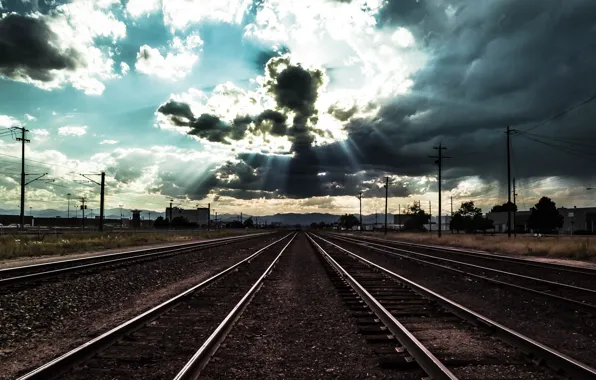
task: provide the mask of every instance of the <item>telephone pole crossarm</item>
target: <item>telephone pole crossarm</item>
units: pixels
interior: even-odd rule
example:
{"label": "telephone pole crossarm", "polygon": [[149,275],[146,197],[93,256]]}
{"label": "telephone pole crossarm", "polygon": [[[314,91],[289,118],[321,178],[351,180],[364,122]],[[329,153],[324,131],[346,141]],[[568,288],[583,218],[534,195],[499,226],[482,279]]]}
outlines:
{"label": "telephone pole crossarm", "polygon": [[45,173],[41,174],[25,174],[25,176],[30,175],[35,175],[39,176],[33,179],[28,182],[24,183],[25,187],[26,186],[40,179],[48,174],[49,173]]}
{"label": "telephone pole crossarm", "polygon": [[101,183],[94,180],[88,177],[89,176],[93,175],[97,175],[98,176],[102,174],[79,174],[82,176],[92,182],[100,186],[101,186]]}

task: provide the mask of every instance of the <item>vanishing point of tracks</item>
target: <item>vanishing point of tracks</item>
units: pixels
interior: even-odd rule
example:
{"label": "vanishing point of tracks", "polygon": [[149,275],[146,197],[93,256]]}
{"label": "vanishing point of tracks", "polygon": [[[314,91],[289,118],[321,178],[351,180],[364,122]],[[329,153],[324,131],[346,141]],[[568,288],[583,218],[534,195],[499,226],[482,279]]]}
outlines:
{"label": "vanishing point of tracks", "polygon": [[[311,246],[319,255],[328,275],[352,313],[360,331],[379,358],[381,367],[395,372],[395,378],[410,379],[430,378],[435,379],[596,379],[596,370],[557,352],[497,323],[407,279],[354,254],[342,246],[319,236],[307,234]],[[283,254],[297,236],[292,233],[255,252],[245,259],[167,301],[28,373],[18,379],[196,379],[214,354]],[[320,378],[333,378],[322,373]]]}

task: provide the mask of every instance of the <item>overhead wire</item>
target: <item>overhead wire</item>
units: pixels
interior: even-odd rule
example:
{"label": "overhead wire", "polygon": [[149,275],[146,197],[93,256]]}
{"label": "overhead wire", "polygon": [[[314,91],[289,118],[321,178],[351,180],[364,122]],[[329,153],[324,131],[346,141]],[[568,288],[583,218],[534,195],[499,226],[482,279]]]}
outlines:
{"label": "overhead wire", "polygon": [[575,105],[539,123],[529,128],[524,130],[523,132],[528,132],[546,124],[563,116],[574,110],[579,108],[591,102],[596,99],[596,93],[594,93],[594,94]]}
{"label": "overhead wire", "polygon": [[[587,160],[592,162],[596,162],[596,152],[587,152],[572,148],[564,146],[558,145],[559,144],[544,141],[522,134],[517,134],[520,136],[530,140],[552,148],[576,156]],[[590,155],[595,155],[595,157],[587,157]]]}

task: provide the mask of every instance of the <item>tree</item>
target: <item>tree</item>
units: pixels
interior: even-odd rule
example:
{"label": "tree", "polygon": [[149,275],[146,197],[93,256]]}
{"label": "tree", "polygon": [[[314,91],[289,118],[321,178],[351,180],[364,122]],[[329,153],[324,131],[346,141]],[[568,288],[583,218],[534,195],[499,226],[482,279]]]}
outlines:
{"label": "tree", "polygon": [[244,221],[244,226],[247,228],[254,228],[254,222],[252,218],[253,217],[250,217]]}
{"label": "tree", "polygon": [[528,220],[528,224],[529,228],[540,233],[551,233],[558,228],[562,228],[564,217],[557,212],[556,205],[549,197],[542,197],[536,205],[530,209],[530,216]]}
{"label": "tree", "polygon": [[173,217],[171,225],[173,229],[174,228],[182,228],[189,227],[189,222],[187,218],[183,216],[178,216],[174,218]]}
{"label": "tree", "polygon": [[461,230],[465,230],[465,220],[462,215],[458,212],[456,212],[451,219],[450,223],[450,227],[451,231],[456,230],[458,234]]}
{"label": "tree", "polygon": [[483,230],[490,229],[489,225],[482,216],[482,212],[481,209],[476,207],[473,201],[463,202],[458,211],[454,215],[450,224],[452,230],[455,229],[459,233],[460,230],[464,230],[467,232],[474,232],[477,230]]}
{"label": "tree", "polygon": [[473,221],[473,225],[475,230],[480,230],[486,233],[486,231],[490,229],[494,229],[494,221],[485,217],[484,217],[480,214],[479,214],[474,217]]}
{"label": "tree", "polygon": [[407,215],[409,216],[406,220],[404,224],[404,230],[415,231],[426,231],[425,224],[429,223],[430,219],[430,215],[428,214],[421,208],[420,204],[415,202],[411,207],[410,205]]}
{"label": "tree", "polygon": [[154,220],[154,228],[159,229],[163,228],[167,228],[169,224],[169,220],[168,219],[161,216],[160,216]]}
{"label": "tree", "polygon": [[359,225],[359,220],[355,215],[351,214],[345,214],[340,217],[338,222],[339,226],[343,227],[347,229],[352,229],[353,226]]}
{"label": "tree", "polygon": [[508,211],[513,212],[517,212],[518,210],[517,206],[512,202],[507,202],[502,205],[498,205],[494,206],[491,210],[491,212],[506,212]]}

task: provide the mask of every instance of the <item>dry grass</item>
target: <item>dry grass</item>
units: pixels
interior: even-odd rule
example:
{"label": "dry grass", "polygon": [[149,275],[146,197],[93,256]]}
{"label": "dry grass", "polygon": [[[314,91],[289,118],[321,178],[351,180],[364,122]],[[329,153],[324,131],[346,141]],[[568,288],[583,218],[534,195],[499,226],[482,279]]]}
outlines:
{"label": "dry grass", "polygon": [[439,239],[436,234],[420,233],[391,233],[387,236],[392,239],[404,240],[424,244],[438,244],[507,254],[535,256],[581,260],[596,260],[596,237],[579,236],[549,237],[518,236],[510,239],[505,235],[491,235],[452,234],[447,232]]}
{"label": "dry grass", "polygon": [[0,237],[0,259],[10,259],[20,257],[26,257],[50,255],[63,255],[77,253],[155,244],[173,243],[194,240],[222,237],[247,233],[243,230],[221,230],[223,231],[200,232],[176,232],[168,233],[164,232],[146,233],[99,233],[77,234],[50,235],[35,237],[27,236],[9,235]]}

